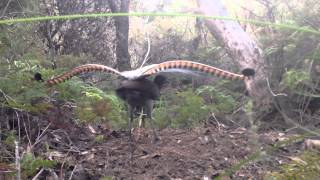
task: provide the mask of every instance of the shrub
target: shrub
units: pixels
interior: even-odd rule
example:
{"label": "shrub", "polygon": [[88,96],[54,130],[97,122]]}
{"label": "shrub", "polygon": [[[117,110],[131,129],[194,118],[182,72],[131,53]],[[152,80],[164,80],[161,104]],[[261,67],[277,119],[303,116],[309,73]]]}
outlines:
{"label": "shrub", "polygon": [[31,176],[35,174],[40,168],[53,168],[56,164],[56,162],[54,161],[44,159],[40,157],[36,157],[31,153],[27,153],[23,156],[21,164],[22,171],[22,175],[23,174],[27,176]]}
{"label": "shrub", "polygon": [[267,179],[282,179],[286,180],[297,179],[319,179],[320,177],[320,152],[318,151],[306,151],[297,157],[291,157],[292,161],[287,164],[282,165],[280,168],[281,170],[278,172],[274,172],[270,173],[267,175]]}
{"label": "shrub", "polygon": [[224,93],[218,91],[215,87],[211,86],[202,86],[195,91],[188,89],[184,91],[176,93],[174,92],[167,92],[158,103],[154,111],[154,115],[157,125],[162,128],[166,127],[183,128],[196,126],[200,123],[205,121],[209,116],[211,112],[218,114],[228,113],[232,111],[235,105],[235,101],[233,97]]}
{"label": "shrub", "polygon": [[76,80],[72,80],[58,86],[58,88],[60,93],[59,98],[66,100],[71,100],[76,102],[76,106],[75,113],[77,118],[80,122],[85,123],[92,122],[90,123],[100,122],[104,122],[114,127],[123,127],[126,125],[126,121],[124,117],[124,105],[122,101],[118,98],[116,96],[113,92],[104,92],[98,88],[91,86],[87,85],[80,81]]}
{"label": "shrub", "polygon": [[228,95],[218,90],[213,86],[208,85],[200,87],[197,90],[197,94],[198,94],[205,98],[209,107],[210,107],[211,112],[216,113],[230,113],[233,109],[236,103],[234,99],[231,95]]}
{"label": "shrub", "polygon": [[283,85],[291,90],[295,90],[298,86],[300,84],[303,82],[309,81],[310,79],[310,77],[306,72],[297,70],[288,70],[284,75],[283,81]]}

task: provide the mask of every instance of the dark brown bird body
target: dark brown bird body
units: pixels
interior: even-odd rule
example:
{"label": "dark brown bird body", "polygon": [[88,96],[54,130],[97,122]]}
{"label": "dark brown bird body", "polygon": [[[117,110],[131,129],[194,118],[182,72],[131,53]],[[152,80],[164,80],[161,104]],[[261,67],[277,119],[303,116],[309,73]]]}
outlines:
{"label": "dark brown bird body", "polygon": [[[159,75],[154,79],[154,81],[144,78],[133,80],[123,80],[120,85],[116,90],[117,96],[124,100],[128,105],[129,114],[130,116],[129,129],[131,129],[131,125],[135,113],[143,112],[145,115],[142,116],[142,127],[145,123],[145,117],[149,118],[151,125],[154,131],[154,127],[152,117],[153,101],[160,99],[160,90],[166,81],[166,77]],[[154,132],[155,140],[157,138],[155,131]]]}
{"label": "dark brown bird body", "polygon": [[143,104],[143,101],[146,100],[150,99],[151,100],[155,100],[159,99],[160,95],[160,86],[154,82],[148,79],[144,78],[140,79],[134,80],[123,80],[121,83],[119,88],[117,88],[116,92],[119,97],[127,102],[132,105],[139,105]]}

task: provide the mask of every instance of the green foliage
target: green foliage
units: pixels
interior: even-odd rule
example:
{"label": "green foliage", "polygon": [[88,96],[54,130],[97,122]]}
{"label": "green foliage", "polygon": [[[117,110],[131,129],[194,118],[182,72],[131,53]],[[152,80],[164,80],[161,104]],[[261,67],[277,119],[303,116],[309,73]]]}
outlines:
{"label": "green foliage", "polygon": [[52,89],[52,90],[56,90],[59,92],[57,98],[58,99],[68,101],[73,101],[73,102],[78,99],[82,97],[80,96],[83,96],[82,92],[87,86],[84,82],[80,81],[80,79],[76,77],[73,77],[72,79],[63,83],[58,84],[53,86]]}
{"label": "green foliage", "polygon": [[160,100],[161,101],[156,102],[156,107],[158,107],[154,109],[153,115],[156,122],[157,127],[161,128],[170,127],[172,119],[173,118],[171,114],[172,114],[172,112],[171,107],[170,109],[167,100],[166,102],[166,97],[162,96]]}
{"label": "green foliage", "polygon": [[307,57],[313,60],[318,63],[320,62],[320,53],[319,49],[316,49],[316,52],[313,53],[309,56]]}
{"label": "green foliage", "polygon": [[100,178],[100,180],[113,180],[114,178],[110,176],[107,176]]}
{"label": "green foliage", "polygon": [[197,125],[207,119],[211,112],[216,114],[227,113],[231,112],[234,109],[235,101],[233,97],[219,91],[213,86],[202,86],[195,91],[188,89],[184,91],[176,93],[168,93],[167,97],[163,98],[159,103],[156,109],[155,108],[154,116],[158,126],[162,128],[165,127],[181,128],[192,127]]}
{"label": "green foliage", "polygon": [[292,90],[296,89],[300,83],[302,83],[310,80],[310,76],[305,72],[304,71],[296,70],[293,70],[295,69],[287,71],[284,75],[283,82],[282,82],[284,86]]}
{"label": "green foliage", "polygon": [[156,108],[154,114],[157,125],[161,127],[167,127],[169,126],[175,128],[181,127],[182,128],[191,127],[196,125],[203,120],[205,120],[209,111],[202,97],[199,96],[194,92],[190,89],[182,92],[177,93],[170,93],[167,104],[160,100],[160,107]]}
{"label": "green foliage", "polygon": [[245,112],[249,113],[253,113],[252,112],[254,105],[253,107],[253,102],[254,101],[250,100],[244,105],[244,108]]}
{"label": "green foliage", "polygon": [[95,142],[98,143],[99,143],[103,142],[104,138],[104,136],[102,135],[97,135],[95,138]]}
{"label": "green foliage", "polygon": [[207,106],[206,107],[205,102],[202,97],[199,96],[194,92],[190,89],[188,90],[183,92],[179,92],[177,95],[177,100],[176,98],[177,105],[173,106],[172,109],[176,112],[176,116],[175,121],[172,122],[172,126],[175,127],[192,127],[198,124],[201,120],[205,120],[207,118],[209,110]]}
{"label": "green foliage", "polygon": [[29,49],[26,53],[25,51],[21,57],[19,56],[13,61],[14,67],[20,70],[18,71],[29,72],[36,72],[40,71],[40,67],[41,67],[44,65],[51,65],[48,63],[46,63],[45,58],[45,54],[42,53],[40,48],[34,47],[31,49]]}
{"label": "green foliage", "polygon": [[5,140],[3,141],[5,145],[9,146],[10,147],[14,147],[15,145],[14,141],[17,139],[15,131],[10,131],[6,133],[4,133],[6,136]]}
{"label": "green foliage", "polygon": [[303,179],[307,180],[312,179],[319,179],[320,177],[320,152],[318,151],[305,151],[303,154],[298,157],[292,158],[293,159],[290,163],[282,165],[280,168],[281,168],[280,172],[273,172],[267,175],[268,180],[269,179],[280,180]]}
{"label": "green foliage", "polygon": [[[0,96],[0,99],[3,105],[9,108],[19,109],[25,111],[35,113],[43,113],[53,106],[47,99],[49,98],[48,94],[48,90],[50,90],[53,96],[57,90],[59,95],[53,98],[65,101],[71,101],[76,102],[77,107],[75,110],[77,118],[82,122],[106,122],[115,127],[121,127],[125,126],[126,122],[123,114],[124,108],[123,102],[116,97],[113,93],[110,94],[106,93],[95,87],[89,86],[75,77],[71,80],[49,88],[42,82],[33,81],[33,76],[35,72],[41,72],[43,79],[48,79],[53,75],[53,70],[46,70],[37,65],[36,55],[26,54],[26,56],[29,61],[14,61],[11,67],[16,68],[13,70],[6,70],[10,72],[0,79],[0,89],[6,96]],[[36,59],[31,61],[32,57]],[[62,71],[60,68],[58,71]]]}
{"label": "green foliage", "polygon": [[75,101],[77,106],[75,110],[76,117],[78,118],[79,122],[85,123],[92,122],[104,122],[116,128],[118,127],[122,127],[126,125],[126,121],[123,117],[124,111],[124,106],[122,101],[116,97],[115,93],[108,92],[106,93],[98,88],[88,85],[74,78],[74,79],[62,84],[57,85],[57,89],[59,90],[59,95],[58,99],[68,100],[71,101]]}
{"label": "green foliage", "polygon": [[[6,33],[3,31],[1,31],[0,34],[0,55],[7,51],[7,50],[10,46],[10,42],[8,36],[7,38],[7,33]],[[2,30],[1,26],[0,29],[1,30]]]}
{"label": "green foliage", "polygon": [[56,162],[54,161],[44,159],[40,157],[36,157],[31,153],[27,153],[23,156],[21,164],[22,172],[22,173],[28,176],[32,176],[33,175],[41,168],[53,168],[56,164]]}
{"label": "green foliage", "polygon": [[218,113],[229,113],[233,110],[234,106],[236,103],[234,99],[231,95],[228,95],[220,91],[215,87],[213,86],[208,85],[200,87],[197,90],[197,94],[198,94],[204,97],[210,105],[209,104],[211,112]]}
{"label": "green foliage", "polygon": [[[53,106],[47,99],[49,99],[48,90],[50,90],[50,96],[56,94],[55,91],[59,92],[55,98],[60,100],[76,102],[77,107],[75,110],[77,117],[81,122],[107,122],[116,127],[122,127],[126,122],[123,117],[123,111],[124,109],[123,102],[118,99],[113,93],[111,94],[106,93],[97,88],[90,86],[79,80],[79,78],[75,77],[71,80],[49,88],[42,82],[33,81],[33,76],[35,72],[41,72],[43,79],[48,79],[53,75],[54,71],[52,70],[47,70],[43,69],[38,65],[40,61],[37,54],[26,53],[21,60],[16,60],[11,64],[6,64],[6,75],[0,78],[0,88],[4,96],[0,96],[0,100],[5,107],[12,108],[34,113],[43,113]],[[64,70],[62,69],[58,69],[54,74],[58,74]]]}
{"label": "green foliage", "polygon": [[32,80],[34,74],[25,69],[26,68],[23,63],[16,63],[16,67],[20,69],[15,72],[8,74],[4,77],[0,78],[0,88],[4,94],[0,98],[2,105],[7,107],[12,108],[23,110],[29,112],[42,112],[46,110],[50,105],[44,101],[41,101],[41,99],[45,99],[47,97],[47,93],[45,91],[44,85],[43,83]]}
{"label": "green foliage", "polygon": [[35,72],[40,72],[44,74],[53,74],[49,70],[45,70],[40,67],[45,58],[44,51],[35,46],[33,36],[27,34],[34,31],[34,26],[27,25],[23,26],[18,26],[2,27],[3,31],[0,35],[0,47],[3,51],[0,52],[0,88],[2,92],[0,99],[1,104],[6,107],[18,109],[29,112],[34,112],[36,113],[45,111],[50,105],[43,100],[47,98],[47,93],[45,92],[44,83],[34,81],[33,78]]}

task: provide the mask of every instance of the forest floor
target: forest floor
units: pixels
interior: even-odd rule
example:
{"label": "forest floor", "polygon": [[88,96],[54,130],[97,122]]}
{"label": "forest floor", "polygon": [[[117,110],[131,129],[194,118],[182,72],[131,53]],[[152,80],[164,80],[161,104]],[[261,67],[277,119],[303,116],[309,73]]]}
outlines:
{"label": "forest floor", "polygon": [[[153,137],[151,129],[134,129],[133,134],[135,140],[133,144],[129,143],[128,133],[125,131],[112,131],[105,128],[94,128],[100,130],[94,130],[88,127],[84,128],[75,128],[69,131],[61,130],[48,130],[44,138],[50,149],[50,153],[46,152],[46,156],[59,162],[58,168],[54,170],[58,176],[64,174],[67,179],[72,173],[72,179],[82,180],[89,179],[131,179],[212,179],[216,177],[221,176],[225,173],[231,173],[221,179],[260,179],[264,178],[266,173],[275,170],[279,170],[279,165],[289,161],[289,157],[300,151],[302,147],[302,143],[298,142],[269,151],[274,144],[286,140],[294,135],[285,134],[273,131],[259,134],[254,133],[244,128],[233,128],[222,126],[209,125],[209,126],[190,129],[166,129],[158,130],[157,133],[161,140],[156,143],[152,142]],[[270,152],[259,157],[256,152],[267,151]],[[50,175],[49,173],[38,176],[42,177]],[[42,149],[39,144],[39,149]]]}

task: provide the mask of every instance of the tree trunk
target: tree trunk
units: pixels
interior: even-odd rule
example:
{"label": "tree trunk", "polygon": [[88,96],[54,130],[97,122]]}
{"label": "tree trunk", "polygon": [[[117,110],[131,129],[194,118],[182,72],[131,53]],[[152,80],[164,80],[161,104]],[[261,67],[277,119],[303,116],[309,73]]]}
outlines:
{"label": "tree trunk", "polygon": [[[129,23],[129,17],[127,16],[123,16],[119,17],[114,17],[116,29],[116,50],[117,68],[121,71],[127,70],[131,69],[130,62],[130,56],[128,50],[128,43]],[[117,6],[114,0],[108,0],[109,5],[112,12],[115,13],[120,12],[127,13],[129,12],[129,8],[130,0],[120,0],[120,8],[117,8]]]}
{"label": "tree trunk", "polygon": [[[246,68],[251,68],[255,70],[256,74],[254,78],[249,80],[245,80],[246,87],[250,95],[253,99],[254,105],[255,108],[268,107],[271,105],[272,96],[269,93],[266,81],[267,73],[265,70],[265,65],[264,60],[262,56],[262,52],[255,41],[250,38],[249,36],[241,27],[236,21],[219,20],[211,19],[204,19],[206,25],[212,35],[216,38],[220,45],[224,47],[228,53],[230,57],[234,59],[242,70]],[[228,17],[229,15],[226,9],[223,5],[220,0],[197,0],[200,12],[205,15],[212,16],[223,16]]]}

